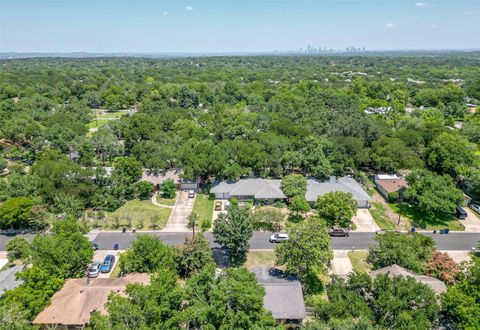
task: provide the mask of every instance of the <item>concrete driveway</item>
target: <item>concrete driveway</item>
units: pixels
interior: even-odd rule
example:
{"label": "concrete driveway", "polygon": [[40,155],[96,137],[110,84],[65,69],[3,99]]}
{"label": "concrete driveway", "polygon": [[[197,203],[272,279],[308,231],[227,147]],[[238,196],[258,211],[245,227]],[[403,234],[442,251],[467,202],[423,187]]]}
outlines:
{"label": "concrete driveway", "polygon": [[349,274],[351,272],[353,272],[353,268],[350,259],[347,254],[350,250],[334,250],[333,253],[333,257],[332,268],[330,272],[332,274],[344,277],[345,276]]}
{"label": "concrete driveway", "polygon": [[479,232],[480,234],[480,220],[476,214],[469,208],[468,207],[464,207],[464,209],[467,213],[467,218],[459,221],[464,225],[466,233],[467,232]]}
{"label": "concrete driveway", "polygon": [[166,226],[162,231],[165,232],[187,232],[191,231],[187,228],[188,222],[188,217],[192,212],[195,200],[195,198],[188,198],[188,192],[184,191],[181,191],[177,193],[175,204],[173,208]]}
{"label": "concrete driveway", "polygon": [[97,277],[100,278],[106,278],[110,277],[111,274],[118,262],[120,257],[120,254],[124,252],[124,250],[98,250],[94,252],[94,259],[93,257],[94,262],[104,263],[103,262],[104,258],[108,255],[110,254],[115,256],[115,262],[111,269],[112,270],[108,273],[102,273]]}
{"label": "concrete driveway", "polygon": [[374,232],[380,229],[375,222],[373,218],[368,209],[358,209],[356,214],[353,218],[352,220],[356,227],[355,231],[362,232]]}

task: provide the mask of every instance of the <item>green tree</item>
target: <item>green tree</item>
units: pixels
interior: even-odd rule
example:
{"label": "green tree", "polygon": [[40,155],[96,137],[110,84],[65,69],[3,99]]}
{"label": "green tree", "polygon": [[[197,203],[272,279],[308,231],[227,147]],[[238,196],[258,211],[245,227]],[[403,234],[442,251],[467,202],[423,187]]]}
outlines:
{"label": "green tree", "polygon": [[30,253],[30,247],[29,243],[26,238],[20,237],[16,237],[9,241],[6,246],[7,253],[7,257],[10,263],[16,260],[25,260],[29,257]]}
{"label": "green tree", "polygon": [[241,264],[245,260],[249,245],[249,241],[253,234],[253,229],[249,212],[243,208],[239,208],[238,205],[232,203],[229,207],[227,213],[220,213],[216,220],[215,218],[213,232],[215,240],[218,243],[229,250],[231,261],[235,264]]}
{"label": "green tree", "polygon": [[281,265],[285,265],[288,272],[296,273],[304,278],[315,269],[321,272],[326,272],[330,266],[333,256],[330,244],[330,238],[326,231],[325,224],[321,219],[313,217],[293,226],[288,229],[289,239],[275,248],[276,264]]}
{"label": "green tree", "polygon": [[442,307],[442,311],[453,328],[462,329],[477,329],[480,315],[480,258],[474,257],[472,261],[459,276],[460,280],[454,285],[449,287],[446,293],[441,297]]}
{"label": "green tree", "polygon": [[463,193],[458,189],[457,189],[453,180],[449,175],[439,175],[427,170],[416,170],[407,176],[408,187],[405,192],[405,198],[413,202],[418,209],[423,212],[433,214],[453,214],[457,205],[460,205],[463,201]]}
{"label": "green tree", "polygon": [[281,184],[281,188],[284,194],[289,198],[291,198],[295,196],[299,196],[304,197],[306,192],[307,186],[307,182],[306,178],[302,175],[298,174],[292,174],[285,176],[282,180]]}
{"label": "green tree", "polygon": [[132,157],[125,157],[120,159],[114,163],[114,169],[112,173],[112,178],[117,181],[122,182],[129,184],[133,183],[137,181],[141,178],[142,172],[142,167],[141,163]]}
{"label": "green tree", "polygon": [[374,237],[378,244],[370,246],[367,261],[373,265],[374,269],[378,269],[384,267],[396,264],[417,273],[424,273],[426,263],[430,261],[435,245],[432,238],[417,233],[405,234],[393,232],[388,232]]}
{"label": "green tree", "polygon": [[322,218],[326,219],[328,226],[332,227],[335,226],[339,226],[345,228],[351,224],[352,218],[357,213],[357,202],[353,198],[352,194],[339,191],[326,193],[324,196],[319,196],[315,203],[315,207]]}
{"label": "green tree", "polygon": [[153,272],[162,269],[176,269],[175,259],[176,257],[176,251],[171,247],[166,245],[157,237],[149,235],[141,235],[133,242],[131,247],[124,253],[120,257],[119,264],[120,262],[120,269],[122,273],[145,272]]}
{"label": "green tree", "polygon": [[401,139],[386,137],[382,137],[373,143],[371,158],[373,167],[378,170],[389,171],[396,171],[402,169],[411,169],[424,167],[422,160],[415,155],[411,148],[407,147],[405,143]]}
{"label": "green tree", "polygon": [[167,179],[161,184],[161,188],[163,195],[164,198],[174,198],[176,193],[176,186],[173,180],[171,179]]}
{"label": "green tree", "polygon": [[293,212],[295,212],[295,217],[299,217],[301,213],[307,212],[310,210],[310,206],[305,197],[301,196],[294,196],[289,206],[289,209]]}
{"label": "green tree", "polygon": [[210,246],[210,242],[200,232],[190,238],[186,234],[184,244],[180,251],[179,256],[178,265],[181,273],[188,277],[193,273],[197,272],[207,265],[214,262],[212,252]]}
{"label": "green tree", "polygon": [[1,172],[6,169],[8,164],[6,160],[1,156],[0,157],[0,172]]}
{"label": "green tree", "polygon": [[135,189],[138,195],[139,199],[145,200],[150,198],[155,188],[154,184],[151,183],[146,181],[140,181],[135,184]]}
{"label": "green tree", "polygon": [[475,158],[473,151],[469,148],[467,140],[461,136],[450,133],[443,133],[433,140],[428,149],[428,153],[427,162],[430,168],[440,174],[449,174],[454,178],[458,178],[458,168],[461,166],[472,166]]}
{"label": "green tree", "polygon": [[36,329],[36,326],[31,325],[27,318],[26,312],[22,308],[20,304],[12,302],[8,304],[0,304],[0,330],[32,330]]}
{"label": "green tree", "polygon": [[0,229],[21,228],[28,228],[29,226],[30,211],[34,205],[34,201],[28,198],[22,197],[14,197],[16,198],[11,198],[4,202],[0,207]]}

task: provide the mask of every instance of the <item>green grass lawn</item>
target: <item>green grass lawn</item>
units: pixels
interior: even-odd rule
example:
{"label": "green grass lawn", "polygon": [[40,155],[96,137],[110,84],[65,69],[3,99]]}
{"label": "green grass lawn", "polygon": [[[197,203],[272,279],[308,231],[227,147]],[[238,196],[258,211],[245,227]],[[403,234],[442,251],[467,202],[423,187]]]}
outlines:
{"label": "green grass lawn", "polygon": [[192,213],[197,214],[198,214],[200,223],[203,221],[201,220],[207,219],[212,220],[213,215],[214,201],[213,199],[210,199],[208,195],[202,194],[197,194],[196,196],[194,205]]}
{"label": "green grass lawn", "polygon": [[107,112],[97,111],[97,116],[99,119],[102,118],[119,118],[124,115],[127,115],[128,113],[129,112],[121,111],[109,111]]}
{"label": "green grass lawn", "polygon": [[175,198],[171,198],[171,199],[161,197],[157,195],[156,201],[160,204],[166,205],[169,206],[173,206],[175,203]]}
{"label": "green grass lawn", "polygon": [[100,119],[99,117],[98,122],[98,127],[97,125],[97,121],[94,119],[89,123],[87,125],[88,128],[97,128],[102,126],[108,123],[111,120],[104,119]]}
{"label": "green grass lawn", "polygon": [[390,207],[397,213],[401,212],[401,215],[410,219],[412,226],[418,228],[427,230],[442,229],[447,228],[450,230],[461,231],[465,230],[464,226],[462,225],[460,221],[453,216],[449,215],[432,215],[423,213],[414,207],[412,207],[407,204],[390,204]]}
{"label": "green grass lawn", "polygon": [[359,251],[351,252],[353,251],[349,252],[348,251],[348,256],[352,264],[353,270],[357,272],[358,273],[365,273],[370,272],[371,268],[371,265],[366,262],[366,259],[368,255],[368,251]]}
{"label": "green grass lawn", "polygon": [[372,202],[373,207],[369,210],[377,225],[382,229],[395,229],[395,226],[386,215],[386,211],[385,206],[380,203],[376,202]]}
{"label": "green grass lawn", "polygon": [[275,255],[274,251],[249,251],[247,256],[247,260],[244,266],[248,268],[263,266],[273,267],[275,264]]}
{"label": "green grass lawn", "polygon": [[[152,223],[156,222],[157,226],[157,229],[161,229],[165,227],[171,212],[171,208],[163,208],[152,204],[150,200],[132,200],[126,202],[124,205],[115,211],[108,214],[108,218],[104,224],[104,228],[117,229],[116,219],[118,219],[119,227],[125,226],[139,229],[153,229]],[[129,225],[129,221],[131,221],[131,226]]]}

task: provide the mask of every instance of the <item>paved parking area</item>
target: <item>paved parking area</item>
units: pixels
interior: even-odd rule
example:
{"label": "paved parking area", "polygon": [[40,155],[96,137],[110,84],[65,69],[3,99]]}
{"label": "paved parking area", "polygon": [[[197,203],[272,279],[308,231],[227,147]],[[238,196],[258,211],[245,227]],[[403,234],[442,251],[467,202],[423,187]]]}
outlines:
{"label": "paved parking area", "polygon": [[347,254],[350,250],[334,250],[333,253],[333,257],[332,268],[330,272],[330,273],[335,275],[342,276],[342,277],[347,275],[351,272],[353,272],[353,268],[350,259]]}
{"label": "paved parking area", "polygon": [[476,214],[468,207],[464,207],[464,209],[467,213],[467,218],[459,221],[464,225],[466,233],[467,232],[479,232],[480,234],[480,220]]}
{"label": "paved parking area", "polygon": [[161,231],[166,232],[188,232],[191,230],[187,228],[188,221],[188,217],[192,212],[195,200],[195,198],[188,198],[188,192],[184,191],[181,191],[177,194],[175,204],[171,213],[168,221],[166,227]]}
{"label": "paved parking area", "polygon": [[375,232],[379,229],[368,209],[358,209],[356,214],[353,218],[352,220],[356,227],[355,231],[362,232]]}
{"label": "paved parking area", "polygon": [[111,254],[115,256],[115,262],[113,266],[111,271],[108,273],[102,273],[97,277],[100,278],[109,278],[113,270],[117,264],[121,253],[126,252],[123,250],[98,250],[94,252],[94,259],[93,257],[94,262],[98,262],[102,263],[104,259],[107,255]]}

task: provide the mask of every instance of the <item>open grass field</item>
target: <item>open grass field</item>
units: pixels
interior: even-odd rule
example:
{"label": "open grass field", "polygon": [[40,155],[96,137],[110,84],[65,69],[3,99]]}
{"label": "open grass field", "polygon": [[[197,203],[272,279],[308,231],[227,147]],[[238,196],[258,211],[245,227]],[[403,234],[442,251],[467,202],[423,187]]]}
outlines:
{"label": "open grass field", "polygon": [[368,251],[350,251],[349,253],[348,251],[348,256],[352,264],[353,270],[359,273],[365,273],[370,272],[371,268],[370,264],[366,263],[366,259],[368,255]]}
{"label": "open grass field", "polygon": [[97,121],[94,119],[89,123],[87,125],[89,129],[92,128],[98,128],[108,123],[111,120],[105,119],[100,119],[99,117],[98,122],[98,127],[97,125]]}
{"label": "open grass field", "polygon": [[107,228],[116,229],[123,226],[140,229],[161,229],[165,227],[171,212],[171,209],[153,205],[150,200],[132,200],[126,202],[124,205],[115,211],[108,214],[107,219],[103,226]]}
{"label": "open grass field", "polygon": [[213,220],[212,219],[213,215],[214,201],[213,199],[210,199],[208,195],[202,194],[197,194],[195,200],[194,206],[192,212],[192,213],[197,214],[198,214],[200,222],[205,219]]}
{"label": "open grass field", "polygon": [[390,204],[392,210],[398,214],[400,212],[403,217],[407,217],[411,221],[411,225],[417,228],[428,230],[437,230],[447,228],[453,231],[464,231],[465,229],[461,222],[453,216],[449,215],[432,215],[423,213],[419,211],[414,207],[412,207],[407,204]]}
{"label": "open grass field", "polygon": [[119,118],[124,115],[128,115],[128,112],[124,111],[108,111],[96,110],[98,119],[103,118]]}
{"label": "open grass field", "polygon": [[371,203],[373,207],[369,210],[377,225],[382,229],[395,229],[395,225],[390,220],[387,215],[385,206],[380,203],[376,202]]}

